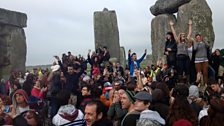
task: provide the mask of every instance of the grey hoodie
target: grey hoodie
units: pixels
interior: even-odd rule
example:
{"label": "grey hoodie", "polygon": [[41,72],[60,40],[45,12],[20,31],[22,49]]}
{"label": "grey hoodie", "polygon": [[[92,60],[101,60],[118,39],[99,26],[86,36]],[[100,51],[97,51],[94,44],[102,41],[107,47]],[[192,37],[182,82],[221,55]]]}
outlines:
{"label": "grey hoodie", "polygon": [[137,123],[137,126],[156,126],[165,125],[165,120],[160,116],[158,112],[150,110],[145,110],[141,112],[140,117]]}
{"label": "grey hoodie", "polygon": [[199,90],[197,86],[195,85],[191,85],[189,88],[189,94],[188,101],[191,105],[192,101],[193,100],[199,98]]}

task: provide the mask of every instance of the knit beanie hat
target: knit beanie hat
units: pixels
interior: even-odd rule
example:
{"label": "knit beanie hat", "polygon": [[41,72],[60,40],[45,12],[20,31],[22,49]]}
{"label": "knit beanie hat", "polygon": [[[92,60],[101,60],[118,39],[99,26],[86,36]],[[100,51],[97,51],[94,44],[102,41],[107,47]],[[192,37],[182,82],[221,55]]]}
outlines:
{"label": "knit beanie hat", "polygon": [[132,104],[133,103],[135,102],[135,97],[134,99],[135,93],[136,92],[127,90],[124,92],[126,93],[128,97]]}

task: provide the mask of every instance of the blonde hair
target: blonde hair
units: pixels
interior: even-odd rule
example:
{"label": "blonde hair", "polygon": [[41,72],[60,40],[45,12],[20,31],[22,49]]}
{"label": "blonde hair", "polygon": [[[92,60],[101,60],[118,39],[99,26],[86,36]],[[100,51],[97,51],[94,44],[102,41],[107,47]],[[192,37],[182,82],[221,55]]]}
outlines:
{"label": "blonde hair", "polygon": [[182,32],[183,33],[179,33],[178,38],[178,42],[181,42],[181,35],[185,35],[186,38],[186,34]]}
{"label": "blonde hair", "polygon": [[191,47],[194,43],[195,42],[194,38],[190,37],[192,38],[187,39],[188,41],[187,40],[188,44],[188,47]]}

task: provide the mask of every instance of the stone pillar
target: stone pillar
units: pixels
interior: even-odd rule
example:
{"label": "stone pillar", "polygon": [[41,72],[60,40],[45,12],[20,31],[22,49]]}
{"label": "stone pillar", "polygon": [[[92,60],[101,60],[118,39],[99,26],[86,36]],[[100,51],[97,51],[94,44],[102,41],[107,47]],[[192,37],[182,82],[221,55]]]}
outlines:
{"label": "stone pillar", "polygon": [[10,72],[15,71],[20,71],[25,72],[26,52],[26,40],[25,33],[23,28],[26,27],[27,15],[23,13],[11,11],[3,9],[0,8],[0,78],[8,79],[10,75]]}
{"label": "stone pillar", "polygon": [[120,47],[120,63],[124,69],[126,66],[126,59],[125,48],[124,47]]}
{"label": "stone pillar", "polygon": [[95,48],[106,46],[108,47],[110,54],[111,58],[117,58],[119,63],[120,59],[120,49],[119,38],[119,34],[117,22],[116,12],[112,10],[113,11],[110,11],[107,9],[105,7],[103,11],[98,11],[94,12],[94,28],[95,44]]}

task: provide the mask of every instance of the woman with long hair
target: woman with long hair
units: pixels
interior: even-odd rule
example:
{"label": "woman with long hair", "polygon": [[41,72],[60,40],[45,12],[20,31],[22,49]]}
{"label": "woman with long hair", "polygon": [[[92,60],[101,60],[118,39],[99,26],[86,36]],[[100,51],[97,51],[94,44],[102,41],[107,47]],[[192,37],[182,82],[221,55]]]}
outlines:
{"label": "woman with long hair", "polygon": [[174,98],[174,100],[170,107],[168,116],[167,117],[167,124],[170,126],[172,126],[174,123],[175,122],[181,119],[185,119],[191,122],[193,126],[197,126],[197,122],[198,122],[196,113],[191,107],[187,99],[187,98],[189,94],[189,90],[187,86],[185,85],[177,85],[174,89],[172,93],[172,95]]}
{"label": "woman with long hair", "polygon": [[170,23],[169,22],[171,29],[171,30],[177,43],[177,69],[179,77],[181,77],[186,76],[189,81],[189,72],[188,68],[190,64],[190,62],[188,54],[188,41],[191,37],[192,31],[192,20],[189,20],[188,25],[189,23],[189,29],[187,37],[185,33],[181,33],[177,36],[176,32],[174,28],[174,24],[171,20]]}

